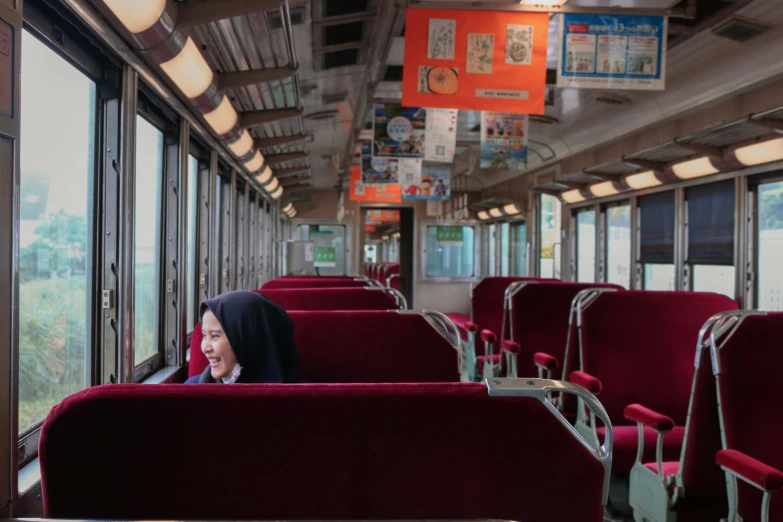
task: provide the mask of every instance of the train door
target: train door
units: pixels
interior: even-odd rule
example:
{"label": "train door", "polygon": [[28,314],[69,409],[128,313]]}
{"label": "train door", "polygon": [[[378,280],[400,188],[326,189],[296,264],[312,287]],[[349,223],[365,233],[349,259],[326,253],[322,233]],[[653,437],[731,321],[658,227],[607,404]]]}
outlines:
{"label": "train door", "polygon": [[760,310],[775,311],[783,311],[783,272],[780,267],[783,256],[783,179],[777,178],[762,180],[753,187],[751,193],[754,197],[756,211],[750,215],[755,225],[751,230],[755,237],[755,259],[751,264],[751,271],[755,273],[755,283],[752,288],[755,299],[749,302]]}

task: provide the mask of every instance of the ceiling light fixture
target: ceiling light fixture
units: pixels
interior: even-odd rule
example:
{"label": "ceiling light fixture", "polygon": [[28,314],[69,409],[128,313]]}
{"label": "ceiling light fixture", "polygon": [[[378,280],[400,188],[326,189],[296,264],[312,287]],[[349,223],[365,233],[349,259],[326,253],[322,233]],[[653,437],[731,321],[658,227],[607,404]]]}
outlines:
{"label": "ceiling light fixture", "polygon": [[709,157],[701,157],[673,165],[672,170],[675,176],[680,179],[692,179],[718,173],[719,171],[712,163]]}
{"label": "ceiling light fixture", "polygon": [[501,217],[503,214],[500,208],[492,208],[494,209],[490,209],[489,214],[492,217],[496,217],[494,218]]}
{"label": "ceiling light fixture", "polygon": [[267,183],[271,179],[272,175],[272,173],[271,168],[267,165],[265,169],[257,176],[256,175],[256,180],[259,184],[263,185]]}
{"label": "ceiling light fixture", "polygon": [[166,0],[104,0],[106,5],[125,27],[130,32],[136,34],[141,33],[154,26],[162,16],[166,6]]}
{"label": "ceiling light fixture", "polygon": [[592,194],[597,197],[604,197],[616,194],[620,191],[613,185],[615,184],[611,181],[607,181],[593,185],[592,184],[589,188]]}
{"label": "ceiling light fixture", "polygon": [[263,186],[262,188],[269,193],[272,193],[277,190],[277,189],[280,185],[279,181],[275,176],[268,184]]}
{"label": "ceiling light fixture", "polygon": [[735,155],[738,161],[746,166],[753,166],[776,161],[783,160],[783,138],[774,139],[738,148],[735,151]]}
{"label": "ceiling light fixture", "polygon": [[487,211],[481,211],[479,212],[478,213],[478,218],[481,220],[486,220],[490,217]]}
{"label": "ceiling light fixture", "polygon": [[278,188],[273,192],[269,195],[274,199],[278,199],[281,196],[283,192],[283,188],[282,186],[278,186]]}
{"label": "ceiling light fixture", "polygon": [[204,93],[211,86],[214,76],[213,72],[190,37],[187,40],[181,51],[175,57],[168,61],[160,64],[162,70],[188,98],[196,98]]}
{"label": "ceiling light fixture", "polygon": [[652,170],[631,175],[625,178],[625,181],[631,189],[639,190],[661,185],[663,184]]}
{"label": "ceiling light fixture", "polygon": [[521,212],[521,208],[519,207],[515,204],[508,204],[503,207],[503,212],[507,215],[513,215],[518,214]]}
{"label": "ceiling light fixture", "polygon": [[586,200],[579,189],[575,189],[561,193],[561,197],[564,202],[571,204]]}
{"label": "ceiling light fixture", "polygon": [[248,131],[244,129],[237,140],[227,145],[235,156],[242,157],[248,154],[252,150],[253,146],[253,140]]}
{"label": "ceiling light fixture", "polygon": [[264,164],[264,159],[260,152],[256,151],[255,155],[248,161],[244,163],[245,167],[247,168],[249,172],[254,172],[260,169]]}
{"label": "ceiling light fixture", "polygon": [[211,112],[204,114],[204,118],[217,135],[222,135],[228,133],[236,124],[238,120],[238,116],[227,96],[224,96],[220,104]]}

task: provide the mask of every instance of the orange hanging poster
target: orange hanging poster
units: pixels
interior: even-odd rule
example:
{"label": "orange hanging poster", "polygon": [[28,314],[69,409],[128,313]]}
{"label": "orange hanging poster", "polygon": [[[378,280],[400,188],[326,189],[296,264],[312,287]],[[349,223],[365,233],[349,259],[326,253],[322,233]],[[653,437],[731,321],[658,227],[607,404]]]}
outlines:
{"label": "orange hanging poster", "polygon": [[549,15],[545,13],[407,8],[402,104],[409,107],[443,108],[537,114],[544,114]]}
{"label": "orange hanging poster", "polygon": [[350,189],[349,200],[354,201],[383,202],[388,203],[396,203],[401,202],[401,188],[400,184],[366,184],[362,182],[361,166],[352,166],[350,170]]}

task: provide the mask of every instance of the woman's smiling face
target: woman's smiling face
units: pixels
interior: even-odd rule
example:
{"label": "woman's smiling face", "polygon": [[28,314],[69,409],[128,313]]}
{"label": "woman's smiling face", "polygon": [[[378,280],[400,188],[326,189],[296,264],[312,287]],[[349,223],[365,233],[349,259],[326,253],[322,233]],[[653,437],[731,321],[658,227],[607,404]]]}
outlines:
{"label": "woman's smiling face", "polygon": [[238,361],[234,352],[219,322],[211,311],[208,310],[204,312],[201,322],[203,337],[201,348],[204,355],[208,358],[212,377],[216,379],[228,377],[232,372]]}

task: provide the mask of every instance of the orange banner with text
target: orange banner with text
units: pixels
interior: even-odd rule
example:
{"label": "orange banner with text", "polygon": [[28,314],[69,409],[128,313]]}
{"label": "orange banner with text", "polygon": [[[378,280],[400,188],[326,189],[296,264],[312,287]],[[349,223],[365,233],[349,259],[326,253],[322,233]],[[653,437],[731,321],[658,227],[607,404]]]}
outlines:
{"label": "orange banner with text", "polygon": [[549,14],[539,13],[408,8],[406,22],[402,104],[409,107],[442,108],[538,114],[544,114],[546,91],[546,67]]}
{"label": "orange banner with text", "polygon": [[381,202],[390,203],[397,203],[402,201],[402,194],[400,184],[366,184],[362,182],[361,166],[352,166],[350,170],[350,189],[349,200],[354,201]]}

